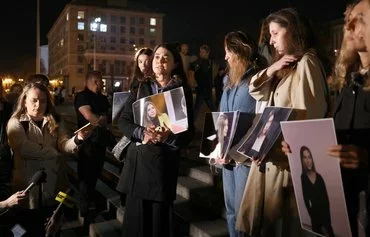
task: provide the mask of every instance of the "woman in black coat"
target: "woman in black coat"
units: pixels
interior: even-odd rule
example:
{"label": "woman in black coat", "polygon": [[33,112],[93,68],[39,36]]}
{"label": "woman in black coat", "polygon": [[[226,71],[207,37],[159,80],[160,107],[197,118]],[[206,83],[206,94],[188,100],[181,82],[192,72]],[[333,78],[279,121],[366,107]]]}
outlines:
{"label": "woman in black coat", "polygon": [[[190,90],[187,85],[185,74],[183,70],[181,58],[174,45],[164,44],[157,46],[154,50],[152,62],[153,75],[153,79],[138,83],[137,87],[132,90],[129,98],[126,102],[120,121],[123,134],[127,137],[131,138],[131,143],[128,148],[124,167],[118,184],[117,189],[127,195],[126,200],[124,221],[123,224],[123,236],[129,237],[154,236],[162,237],[169,236],[173,236],[172,229],[172,210],[173,202],[176,197],[176,189],[180,158],[180,149],[188,144],[191,140],[194,128],[193,123],[192,104],[192,95]],[[138,125],[134,123],[132,104],[138,99],[183,86],[187,105],[187,112],[189,124],[188,131],[178,134],[172,134],[169,129],[156,130],[152,126],[144,127]]]}

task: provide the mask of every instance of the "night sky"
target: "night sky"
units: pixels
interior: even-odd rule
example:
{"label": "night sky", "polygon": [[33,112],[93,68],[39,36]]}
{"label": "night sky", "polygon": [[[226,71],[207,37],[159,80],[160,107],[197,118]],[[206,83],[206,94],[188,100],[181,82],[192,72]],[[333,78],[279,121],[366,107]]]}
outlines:
{"label": "night sky", "polygon": [[[259,32],[259,21],[270,13],[280,8],[287,7],[295,7],[312,20],[322,22],[341,18],[348,1],[342,0],[260,0],[253,1],[249,0],[229,0],[218,3],[214,0],[192,0],[188,1],[182,0],[135,0],[165,14],[164,23],[164,42],[186,42],[190,44],[190,52],[196,54],[201,43],[208,43],[213,49],[213,56],[217,59],[223,59],[223,38],[226,33],[233,30],[242,30],[252,35],[257,40]],[[35,58],[36,26],[36,0],[4,0],[8,3],[2,2],[0,20],[3,29],[0,39],[0,75],[21,71],[30,64],[30,59]],[[41,44],[47,44],[46,35],[64,7],[71,0],[40,0]]]}

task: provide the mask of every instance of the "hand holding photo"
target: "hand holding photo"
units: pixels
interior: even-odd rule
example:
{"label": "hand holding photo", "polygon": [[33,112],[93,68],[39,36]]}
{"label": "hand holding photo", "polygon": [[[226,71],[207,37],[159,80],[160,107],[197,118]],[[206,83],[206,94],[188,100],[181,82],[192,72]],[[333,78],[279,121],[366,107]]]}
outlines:
{"label": "hand holding photo", "polygon": [[133,103],[134,119],[135,123],[140,125],[146,127],[154,125],[157,131],[166,131],[169,129],[172,133],[177,134],[187,130],[188,128],[187,108],[183,88],[181,87],[175,89],[143,98]]}
{"label": "hand holding photo", "polygon": [[274,107],[266,107],[263,112],[260,118],[254,127],[250,128],[253,130],[242,145],[238,149],[237,151],[248,158],[262,162],[272,147],[279,136],[281,132],[280,121],[287,121],[292,111],[292,108]]}
{"label": "hand holding photo", "polygon": [[76,134],[82,131],[84,132],[88,132],[92,131],[95,126],[93,125],[89,122],[90,123],[88,123],[82,127],[75,131],[74,130],[74,134]]}
{"label": "hand holding photo", "polygon": [[332,145],[337,144],[336,136],[334,126],[333,119],[316,119],[312,120],[291,121],[281,122],[281,127],[286,145],[285,146],[290,148],[291,153],[288,153],[289,164],[302,228],[321,236],[351,236],[351,234],[347,212],[339,163],[339,159],[331,157],[327,154],[328,148]]}

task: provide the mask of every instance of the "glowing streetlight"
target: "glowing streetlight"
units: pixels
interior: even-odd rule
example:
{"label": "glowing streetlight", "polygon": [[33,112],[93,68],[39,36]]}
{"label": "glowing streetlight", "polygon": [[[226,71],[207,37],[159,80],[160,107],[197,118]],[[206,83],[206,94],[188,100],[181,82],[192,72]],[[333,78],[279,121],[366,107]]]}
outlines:
{"label": "glowing streetlight", "polygon": [[101,19],[102,18],[98,17],[96,18],[95,18],[93,22],[90,25],[90,30],[94,32],[93,34],[94,34],[94,41],[93,52],[94,66],[94,70],[96,70],[96,34],[95,32],[98,31],[101,21]]}

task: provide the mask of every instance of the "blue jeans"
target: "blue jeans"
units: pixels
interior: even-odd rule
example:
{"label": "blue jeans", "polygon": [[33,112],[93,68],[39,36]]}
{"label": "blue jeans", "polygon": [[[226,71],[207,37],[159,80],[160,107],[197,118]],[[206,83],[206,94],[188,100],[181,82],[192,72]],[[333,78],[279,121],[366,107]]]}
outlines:
{"label": "blue jeans", "polygon": [[223,167],[223,183],[224,195],[226,210],[226,214],[229,233],[231,237],[247,236],[246,234],[235,229],[236,220],[242,199],[247,179],[249,174],[250,168],[243,165],[237,165],[234,167],[227,165]]}

